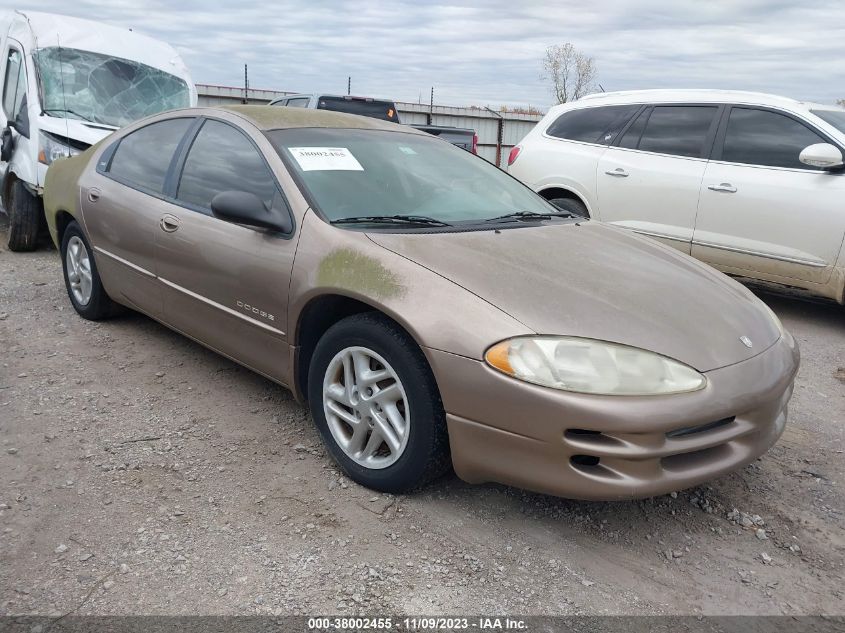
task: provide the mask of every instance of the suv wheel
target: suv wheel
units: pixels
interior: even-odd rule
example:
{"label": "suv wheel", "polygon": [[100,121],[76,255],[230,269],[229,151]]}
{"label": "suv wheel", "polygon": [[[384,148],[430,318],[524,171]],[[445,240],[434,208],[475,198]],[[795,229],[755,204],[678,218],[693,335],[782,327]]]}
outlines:
{"label": "suv wheel", "polygon": [[586,206],[579,200],[571,198],[556,198],[547,200],[552,204],[563,211],[567,211],[584,218],[589,218],[590,216]]}
{"label": "suv wheel", "polygon": [[404,492],[420,487],[444,472],[450,464],[445,415],[433,375],[418,345],[395,323],[380,315],[369,313],[349,317],[332,326],[318,343],[310,366],[308,386],[310,407],[316,424],[329,451],[345,473],[356,482],[376,490],[395,493]]}

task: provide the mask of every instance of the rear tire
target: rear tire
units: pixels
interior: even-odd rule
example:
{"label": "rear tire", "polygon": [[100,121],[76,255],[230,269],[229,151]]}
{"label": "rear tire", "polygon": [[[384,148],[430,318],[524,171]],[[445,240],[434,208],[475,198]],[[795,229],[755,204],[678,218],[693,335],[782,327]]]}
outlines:
{"label": "rear tire", "polygon": [[585,205],[579,200],[572,198],[555,198],[553,199],[549,199],[549,202],[558,208],[564,211],[570,212],[580,217],[587,218],[591,217]]}
{"label": "rear tire", "polygon": [[9,221],[8,236],[8,247],[10,251],[21,252],[31,251],[36,248],[39,234],[39,230],[43,213],[41,199],[31,194],[22,181],[16,179],[11,185],[7,211]]}
{"label": "rear tire", "polygon": [[361,485],[383,492],[400,493],[419,488],[446,472],[451,464],[445,414],[433,374],[421,350],[414,340],[392,320],[375,313],[365,313],[347,317],[330,328],[318,342],[309,368],[308,389],[309,403],[315,423],[331,455],[348,476]]}
{"label": "rear tire", "polygon": [[66,228],[62,237],[61,254],[65,285],[71,302],[76,312],[85,319],[95,321],[110,317],[120,312],[120,306],[112,301],[103,287],[90,245],[77,221],[72,221]]}

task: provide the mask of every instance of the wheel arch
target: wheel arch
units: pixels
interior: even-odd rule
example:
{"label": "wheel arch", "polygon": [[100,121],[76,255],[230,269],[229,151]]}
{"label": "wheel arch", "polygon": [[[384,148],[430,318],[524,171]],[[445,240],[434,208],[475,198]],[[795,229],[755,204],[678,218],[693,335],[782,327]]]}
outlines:
{"label": "wheel arch", "polygon": [[70,223],[77,220],[71,213],[63,209],[59,209],[54,213],[55,233],[54,242],[57,248],[61,249],[61,245],[65,231]]}
{"label": "wheel arch", "polygon": [[414,331],[401,317],[378,306],[372,304],[361,298],[335,291],[316,295],[309,299],[298,312],[293,330],[293,345],[295,350],[291,375],[291,388],[298,401],[307,403],[307,384],[310,365],[317,343],[329,328],[343,319],[356,314],[371,312],[380,314],[393,322],[399,327],[419,346],[424,355],[424,348],[419,344],[419,340]]}

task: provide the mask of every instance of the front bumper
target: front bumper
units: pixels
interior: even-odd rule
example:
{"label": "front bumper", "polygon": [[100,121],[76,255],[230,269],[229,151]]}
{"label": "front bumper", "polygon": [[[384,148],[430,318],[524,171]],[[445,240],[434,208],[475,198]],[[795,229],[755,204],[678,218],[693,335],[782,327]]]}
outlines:
{"label": "front bumper", "polygon": [[613,500],[648,497],[686,488],[740,468],[768,450],[778,440],[786,424],[788,403],[799,364],[799,351],[793,338],[787,333],[772,346],[752,359],[705,373],[709,381],[704,389],[692,393],[645,397],[599,396],[564,392],[525,383],[499,373],[482,362],[427,348],[426,352],[438,382],[447,416],[453,465],[457,474],[469,483],[496,482],[563,497],[596,500]]}

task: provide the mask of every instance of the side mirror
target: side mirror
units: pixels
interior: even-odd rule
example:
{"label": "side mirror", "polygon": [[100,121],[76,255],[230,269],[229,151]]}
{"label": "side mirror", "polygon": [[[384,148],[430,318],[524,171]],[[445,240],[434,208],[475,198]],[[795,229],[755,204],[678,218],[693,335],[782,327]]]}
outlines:
{"label": "side mirror", "polygon": [[841,151],[833,145],[828,143],[819,143],[806,147],[799,155],[799,161],[804,164],[823,169],[835,169],[845,165]]}
{"label": "side mirror", "polygon": [[16,130],[21,135],[28,139],[30,138],[30,129],[26,96],[24,96],[22,100],[17,114],[14,120],[8,123],[9,127]]}
{"label": "side mirror", "polygon": [[292,229],[292,223],[288,213],[269,208],[257,195],[249,192],[232,190],[219,193],[211,201],[212,214],[217,218],[227,221],[289,234]]}

